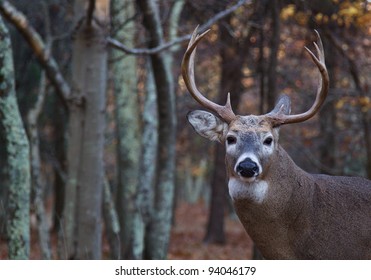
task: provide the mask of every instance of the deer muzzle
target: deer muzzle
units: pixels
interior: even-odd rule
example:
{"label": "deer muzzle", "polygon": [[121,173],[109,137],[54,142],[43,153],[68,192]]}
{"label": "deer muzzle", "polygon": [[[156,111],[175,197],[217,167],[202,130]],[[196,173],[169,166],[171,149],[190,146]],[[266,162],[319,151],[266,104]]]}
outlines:
{"label": "deer muzzle", "polygon": [[256,177],[259,173],[259,168],[258,164],[249,158],[247,158],[240,162],[239,162],[236,168],[236,171],[238,175],[243,177],[245,178],[249,178]]}

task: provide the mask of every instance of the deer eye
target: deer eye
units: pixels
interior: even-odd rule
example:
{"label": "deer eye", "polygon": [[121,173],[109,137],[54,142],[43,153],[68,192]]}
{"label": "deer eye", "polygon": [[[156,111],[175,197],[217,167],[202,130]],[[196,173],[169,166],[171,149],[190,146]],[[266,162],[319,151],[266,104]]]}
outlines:
{"label": "deer eye", "polygon": [[269,146],[272,144],[273,140],[273,138],[272,137],[268,137],[264,140],[263,144]]}
{"label": "deer eye", "polygon": [[228,145],[232,145],[236,143],[237,142],[237,138],[234,136],[227,136],[227,141]]}

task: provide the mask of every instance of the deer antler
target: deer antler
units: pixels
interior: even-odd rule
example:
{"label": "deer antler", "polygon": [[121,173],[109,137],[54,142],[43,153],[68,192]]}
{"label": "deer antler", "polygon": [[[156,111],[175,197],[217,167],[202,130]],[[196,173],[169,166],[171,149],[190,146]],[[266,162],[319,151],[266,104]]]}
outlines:
{"label": "deer antler", "polygon": [[320,78],[316,96],[316,98],[311,108],[307,111],[303,113],[294,115],[282,115],[284,114],[272,115],[270,116],[274,122],[278,125],[284,124],[297,123],[302,122],[311,118],[317,113],[324,102],[328,93],[329,89],[329,78],[327,70],[325,63],[325,57],[324,53],[323,46],[319,33],[315,30],[317,38],[317,43],[315,42],[313,43],[315,47],[317,52],[317,56],[311,51],[306,47],[305,48],[318,68],[320,74]]}
{"label": "deer antler", "polygon": [[197,88],[195,83],[194,70],[194,61],[196,50],[197,45],[201,40],[210,30],[206,31],[200,35],[197,34],[198,28],[197,26],[193,33],[189,43],[186,51],[184,55],[181,68],[182,68],[182,75],[187,88],[195,100],[204,107],[214,112],[220,116],[224,120],[229,123],[236,118],[236,116],[233,111],[231,107],[230,99],[230,95],[228,92],[227,103],[223,106],[217,104],[204,97],[204,96]]}

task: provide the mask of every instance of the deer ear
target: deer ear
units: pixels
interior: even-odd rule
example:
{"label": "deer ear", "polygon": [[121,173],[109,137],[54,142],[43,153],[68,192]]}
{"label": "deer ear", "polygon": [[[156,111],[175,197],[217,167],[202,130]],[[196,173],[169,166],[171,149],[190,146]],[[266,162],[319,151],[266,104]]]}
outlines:
{"label": "deer ear", "polygon": [[187,119],[198,134],[212,141],[218,141],[222,143],[228,127],[227,123],[226,123],[212,114],[208,112],[199,110],[195,110],[188,113],[187,115]]}
{"label": "deer ear", "polygon": [[290,97],[286,95],[281,95],[275,107],[269,114],[272,115],[279,115],[283,114],[285,115],[289,115],[291,111],[291,104]]}

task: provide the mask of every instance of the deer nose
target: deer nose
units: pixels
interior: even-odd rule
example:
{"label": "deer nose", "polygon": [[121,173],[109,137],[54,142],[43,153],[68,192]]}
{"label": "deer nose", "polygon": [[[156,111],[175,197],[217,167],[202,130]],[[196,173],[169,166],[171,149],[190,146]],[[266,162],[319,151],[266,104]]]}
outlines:
{"label": "deer nose", "polygon": [[250,159],[248,158],[239,163],[236,169],[236,170],[239,175],[243,177],[250,178],[258,174],[259,170],[259,168],[257,164],[253,161]]}

